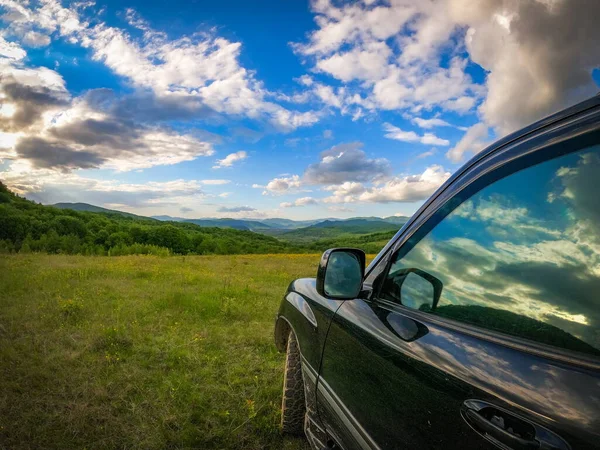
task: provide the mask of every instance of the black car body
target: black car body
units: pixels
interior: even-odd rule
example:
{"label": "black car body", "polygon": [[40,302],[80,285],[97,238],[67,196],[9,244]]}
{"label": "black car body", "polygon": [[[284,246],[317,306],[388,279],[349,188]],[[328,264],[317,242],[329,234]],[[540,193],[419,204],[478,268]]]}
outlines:
{"label": "black car body", "polygon": [[[488,449],[600,449],[600,97],[596,96],[506,137],[481,152],[455,173],[413,216],[366,268],[360,267],[360,286],[353,286],[352,267],[336,268],[331,255],[349,255],[361,264],[360,250],[336,249],[324,253],[316,279],[298,279],[291,283],[281,304],[275,327],[276,346],[283,352],[290,335],[295,336],[301,357],[306,409],[305,432],[313,448],[374,449],[401,448]],[[340,270],[338,290],[326,286],[327,271]]]}

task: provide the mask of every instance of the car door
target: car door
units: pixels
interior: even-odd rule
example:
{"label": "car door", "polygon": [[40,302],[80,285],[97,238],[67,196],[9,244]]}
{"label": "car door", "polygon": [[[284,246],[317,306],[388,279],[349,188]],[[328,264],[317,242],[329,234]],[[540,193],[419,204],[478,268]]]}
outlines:
{"label": "car door", "polygon": [[332,319],[323,354],[317,389],[317,410],[330,436],[343,449],[382,448],[538,449],[600,448],[600,238],[600,198],[597,181],[600,174],[600,144],[598,112],[594,110],[553,125],[506,146],[476,162],[416,215],[367,273],[361,298],[345,301]]}

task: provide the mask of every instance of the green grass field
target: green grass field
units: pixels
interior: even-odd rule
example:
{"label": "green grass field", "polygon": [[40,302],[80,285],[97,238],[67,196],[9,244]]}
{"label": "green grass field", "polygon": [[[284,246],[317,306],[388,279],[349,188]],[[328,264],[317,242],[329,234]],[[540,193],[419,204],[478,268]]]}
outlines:
{"label": "green grass field", "polygon": [[281,437],[279,429],[283,355],[277,353],[273,343],[273,319],[288,282],[299,276],[315,276],[319,255],[281,255],[154,257],[150,256],[100,257],[24,254],[0,256],[0,449],[53,448],[223,449],[306,448],[305,441]]}

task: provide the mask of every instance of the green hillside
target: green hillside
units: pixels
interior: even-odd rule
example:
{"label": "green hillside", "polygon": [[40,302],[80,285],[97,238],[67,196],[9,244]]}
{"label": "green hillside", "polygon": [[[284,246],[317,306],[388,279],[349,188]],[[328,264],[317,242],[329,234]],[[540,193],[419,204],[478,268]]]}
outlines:
{"label": "green hillside", "polygon": [[308,243],[303,243],[308,250],[318,253],[322,252],[330,248],[339,247],[352,247],[361,249],[368,254],[377,254],[397,232],[397,230],[381,232],[361,235],[343,234],[326,239],[321,239]]}
{"label": "green hillside", "polygon": [[120,212],[108,210],[99,212],[79,211],[37,204],[13,194],[0,181],[0,252],[37,252],[100,255],[145,254],[239,254],[262,253],[299,253],[306,249],[262,234],[225,228],[204,228],[192,223],[178,222],[161,222],[154,219],[124,214]]}
{"label": "green hillside", "polygon": [[260,232],[270,230],[272,227],[261,222],[255,221],[251,221],[240,219],[225,218],[221,219],[183,219],[182,222],[191,223],[203,227],[210,227],[231,228],[239,230],[246,230]]}
{"label": "green hillside", "polygon": [[315,241],[340,241],[349,242],[359,236],[371,235],[375,233],[386,233],[386,235],[392,236],[400,229],[401,225],[391,223],[381,220],[357,219],[351,219],[343,221],[333,221],[329,220],[306,227],[282,233],[278,235],[279,238],[290,242],[299,243],[315,243]]}

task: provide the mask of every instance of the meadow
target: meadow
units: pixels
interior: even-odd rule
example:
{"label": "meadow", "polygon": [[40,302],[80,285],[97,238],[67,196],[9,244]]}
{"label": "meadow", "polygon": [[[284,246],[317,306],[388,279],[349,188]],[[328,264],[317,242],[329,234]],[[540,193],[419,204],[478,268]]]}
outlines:
{"label": "meadow", "polygon": [[281,390],[284,355],[277,353],[272,338],[274,316],[285,289],[292,279],[303,276],[314,276],[320,255],[156,256],[97,257],[72,255],[15,254],[0,256],[0,449],[118,448],[123,449],[306,449],[305,441],[281,436],[279,430]]}

